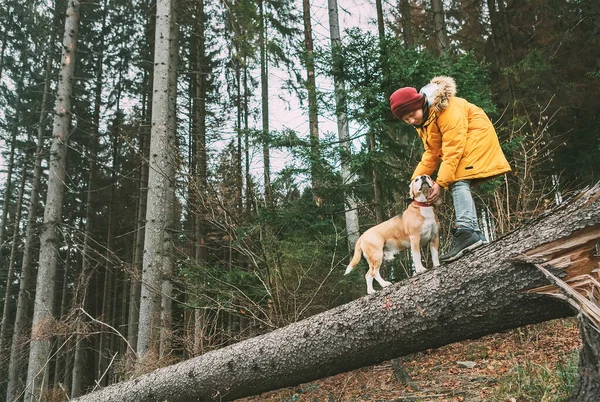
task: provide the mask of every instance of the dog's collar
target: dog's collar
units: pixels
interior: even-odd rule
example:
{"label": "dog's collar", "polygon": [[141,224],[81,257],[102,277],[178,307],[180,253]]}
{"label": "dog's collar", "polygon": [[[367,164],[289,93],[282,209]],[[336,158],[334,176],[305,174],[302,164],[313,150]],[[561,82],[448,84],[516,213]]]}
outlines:
{"label": "dog's collar", "polygon": [[434,206],[430,203],[426,202],[422,202],[415,200],[413,200],[413,204],[414,204],[419,207],[431,207]]}

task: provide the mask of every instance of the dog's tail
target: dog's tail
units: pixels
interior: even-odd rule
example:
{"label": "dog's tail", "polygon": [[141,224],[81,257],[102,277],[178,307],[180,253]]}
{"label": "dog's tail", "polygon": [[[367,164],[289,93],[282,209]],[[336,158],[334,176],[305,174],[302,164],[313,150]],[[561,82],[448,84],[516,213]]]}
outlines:
{"label": "dog's tail", "polygon": [[359,238],[355,245],[354,254],[352,259],[347,267],[345,272],[344,275],[345,275],[349,274],[358,263],[360,261],[362,254],[361,243],[361,239]]}

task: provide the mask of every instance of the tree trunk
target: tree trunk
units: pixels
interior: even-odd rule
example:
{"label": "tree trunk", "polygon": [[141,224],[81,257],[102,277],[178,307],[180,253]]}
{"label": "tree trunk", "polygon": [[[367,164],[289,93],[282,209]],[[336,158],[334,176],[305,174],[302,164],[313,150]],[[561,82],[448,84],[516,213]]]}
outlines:
{"label": "tree trunk", "polygon": [[[2,43],[0,46],[0,77],[2,76],[4,65],[4,60],[9,34],[7,29],[3,29],[2,36]],[[7,16],[12,16],[14,11],[11,9],[13,8],[11,4],[8,4],[8,6],[5,12],[6,17]]]}
{"label": "tree trunk", "polygon": [[583,343],[579,359],[579,378],[574,390],[568,400],[568,402],[596,402],[600,400],[600,330],[593,325],[584,315],[579,315],[579,326]]}
{"label": "tree trunk", "polygon": [[85,336],[85,328],[82,317],[79,317],[76,326],[77,330],[77,334],[75,342],[75,350],[73,354],[73,363],[71,375],[71,390],[70,397],[75,398],[83,394],[83,388],[85,372],[85,350],[89,347],[87,339]]}
{"label": "tree trunk", "polygon": [[[375,160],[372,160],[370,164],[370,168],[372,176],[373,186],[373,192],[374,208],[376,220],[377,224],[378,224],[384,221],[383,204],[383,191],[377,170]],[[369,152],[373,155],[376,151],[376,144],[375,133],[374,129],[371,129],[368,135],[369,143]]]}
{"label": "tree trunk", "polygon": [[[141,128],[139,136],[139,164],[138,197],[136,209],[136,227],[134,239],[130,277],[130,285],[128,309],[127,334],[127,341],[131,346],[133,350],[137,350],[137,339],[139,327],[139,310],[141,294],[141,285],[145,231],[146,224],[145,219],[147,207],[147,195],[149,168],[148,161],[150,157],[150,133],[147,129]],[[153,69],[149,67],[144,73],[143,87],[147,88],[142,97],[142,121],[147,122],[147,126],[151,126],[151,111],[153,95],[152,93]],[[149,58],[153,58],[152,44],[156,27],[152,19],[148,18],[145,31],[147,53]],[[138,359],[131,353],[131,349],[127,348],[127,363],[128,369]],[[153,8],[149,6],[148,13]]]}
{"label": "tree trunk", "polygon": [[267,42],[267,27],[265,22],[264,7],[264,0],[258,0],[259,14],[260,21],[259,24],[260,58],[261,82],[261,100],[262,122],[262,136],[263,162],[265,193],[265,204],[268,209],[272,207],[271,183],[270,164],[270,145],[269,110],[268,71]]}
{"label": "tree trunk", "polygon": [[195,174],[194,181],[196,183],[195,190],[197,193],[192,196],[199,201],[191,213],[194,218],[195,248],[194,257],[197,263],[203,263],[206,258],[205,236],[206,228],[205,230],[206,222],[204,218],[204,211],[198,214],[198,205],[202,205],[205,201],[208,187],[208,164],[206,133],[207,129],[207,125],[206,121],[207,117],[206,102],[208,95],[207,75],[209,74],[209,69],[206,51],[205,34],[206,26],[205,17],[204,0],[201,0],[196,3],[196,10],[197,22],[195,26],[196,32],[196,60],[197,72],[194,76],[195,84],[194,112],[195,120],[194,157],[192,163],[192,170]]}
{"label": "tree trunk", "polygon": [[[196,37],[195,43],[192,48],[194,57],[192,61],[196,66],[196,73],[191,77],[194,94],[193,101],[192,155],[190,170],[192,174],[190,199],[196,201],[189,208],[189,214],[192,218],[192,226],[194,235],[193,256],[195,262],[200,266],[204,265],[207,259],[206,234],[206,224],[204,204],[206,199],[208,188],[208,178],[206,130],[206,123],[207,77],[209,70],[206,48],[205,36],[206,26],[204,0],[199,0],[195,5],[196,22],[194,26]],[[202,353],[204,349],[203,338],[204,340],[203,310],[195,309],[190,315],[190,334],[192,347],[191,354],[195,356]],[[190,296],[193,305],[197,301],[196,296]]]}
{"label": "tree trunk", "polygon": [[409,0],[399,0],[398,7],[400,14],[400,20],[402,31],[402,39],[403,37],[405,47],[409,48],[414,46],[416,40],[414,32],[411,11],[411,5]]}
{"label": "tree trunk", "polygon": [[62,217],[62,208],[66,170],[67,145],[71,119],[71,109],[72,79],[75,67],[76,45],[79,17],[79,1],[70,1],[68,6],[63,40],[62,63],[58,87],[53,132],[53,141],[50,151],[49,172],[44,217],[44,226],[41,236],[39,263],[33,316],[28,370],[25,397],[25,402],[37,401],[48,384],[47,368],[52,346],[51,341],[55,319],[53,313],[56,268],[60,244],[59,227]]}
{"label": "tree trunk", "polygon": [[[241,213],[244,201],[243,192],[242,193],[244,178],[246,185],[245,200],[246,210],[245,208],[246,219],[250,219],[254,205],[254,191],[251,170],[250,137],[249,139],[250,95],[253,91],[249,86],[247,60],[245,59],[243,65],[238,67],[237,73],[240,74],[240,68],[244,69],[241,73],[243,78],[237,80],[238,96],[240,104],[238,108],[238,118],[237,125],[240,129],[240,135],[238,135],[238,149],[237,154],[239,170],[236,174],[236,179],[239,184],[239,213]],[[230,257],[233,250],[229,247],[229,251]],[[244,167],[242,171],[242,158],[244,161]],[[231,256],[229,259],[229,265],[231,268]],[[244,91],[241,97],[239,91]],[[242,132],[243,134],[243,142],[242,139]]]}
{"label": "tree trunk", "polygon": [[36,226],[40,184],[42,173],[42,158],[44,138],[44,122],[48,115],[47,102],[50,91],[50,76],[52,68],[52,52],[49,48],[46,58],[45,80],[38,126],[33,172],[27,217],[27,223],[23,251],[18,300],[11,345],[6,400],[13,401],[20,392],[20,383],[21,363],[25,359],[27,334],[29,327],[28,312],[33,276],[33,269],[32,264],[35,241]]}
{"label": "tree trunk", "polygon": [[[93,202],[98,190],[95,188],[96,174],[96,161],[98,157],[102,100],[103,79],[104,75],[104,36],[101,36],[99,47],[100,51],[97,56],[96,63],[96,72],[93,120],[93,130],[91,134],[88,167],[88,187],[86,211],[86,221],[84,239],[84,251],[82,269],[82,275],[87,277],[90,267],[91,255],[94,251],[91,247],[94,217],[96,213]],[[108,379],[103,375],[108,364],[107,344],[109,335],[104,331],[100,331],[100,335],[94,339],[97,345],[96,352],[96,380],[100,379],[97,383],[103,387]],[[111,315],[110,304],[110,298],[112,278],[112,270],[110,269],[111,259],[107,258],[105,262],[105,269],[98,272],[99,276],[104,274],[103,294],[101,300],[102,310],[100,319],[106,322],[110,320]],[[114,175],[115,170],[113,169],[112,186],[109,201],[108,200],[106,253],[109,257],[113,248],[112,243],[114,223],[113,215],[114,193],[115,188]],[[100,32],[105,32],[107,21],[107,4],[104,0]],[[75,347],[82,347],[84,343],[78,340]],[[87,288],[81,289],[84,298],[87,293]],[[79,306],[83,307],[84,300],[78,300]],[[116,162],[113,157],[113,168]]]}
{"label": "tree trunk", "polygon": [[[4,199],[2,207],[2,216],[0,222],[0,255],[3,254],[2,250],[5,244],[5,230],[7,226],[8,214],[12,193],[13,180],[12,176],[15,169],[15,148],[19,131],[21,103],[21,96],[23,92],[23,74],[24,68],[22,68],[18,81],[16,91],[14,125],[11,130],[11,134],[9,158],[7,165],[6,182],[4,193]],[[11,324],[11,316],[9,307],[12,303],[12,298],[14,267],[14,263],[11,258],[6,276],[2,319],[0,325],[0,375],[5,376],[5,366],[7,350],[6,349],[6,342]],[[20,60],[21,66],[25,65],[24,55],[27,53],[23,52]],[[14,227],[18,229],[20,217],[14,221]],[[26,165],[22,170],[22,181],[26,175]]]}
{"label": "tree trunk", "polygon": [[321,173],[320,153],[319,146],[320,142],[318,124],[318,108],[316,86],[314,51],[310,4],[310,0],[303,0],[304,43],[305,49],[304,61],[307,75],[306,82],[307,95],[311,154],[310,160],[311,166],[311,181],[313,194],[313,198],[317,204],[321,204],[323,200],[321,194]]}
{"label": "tree trunk", "polygon": [[449,41],[446,27],[442,0],[431,0],[433,14],[436,43],[437,49],[440,56],[444,55],[449,45]]}
{"label": "tree trunk", "polygon": [[[67,383],[67,373],[65,372],[68,349],[66,346],[72,339],[70,335],[66,335],[63,333],[58,333],[54,341],[54,345],[56,352],[63,351],[60,353],[55,353],[54,358],[53,367],[49,370],[54,373],[51,387],[66,387]],[[58,280],[55,287],[57,295],[59,295],[61,300],[58,308],[57,315],[61,320],[69,315],[67,311],[69,308],[67,300],[71,298],[71,292],[69,289],[70,280],[69,279],[72,275],[70,264],[71,259],[70,255],[70,249],[65,252],[67,254],[62,265],[63,270],[62,279]],[[69,375],[69,381],[71,379]]]}
{"label": "tree trunk", "polygon": [[[140,298],[141,292],[141,279],[145,230],[145,223],[144,218],[146,213],[147,197],[147,188],[149,169],[148,164],[144,161],[148,160],[149,152],[148,144],[149,140],[147,133],[140,133],[140,172],[138,192],[138,201],[136,209],[136,229],[134,239],[130,277],[130,285],[128,309],[127,332],[127,341],[135,351],[137,348],[137,342]],[[135,356],[131,356],[128,351],[128,362],[134,360]]]}
{"label": "tree trunk", "polygon": [[351,147],[349,133],[347,117],[347,109],[345,87],[345,81],[343,77],[343,63],[337,0],[328,0],[328,8],[332,57],[336,104],[336,110],[338,133],[340,144],[342,180],[344,189],[345,209],[346,227],[348,239],[348,249],[353,250],[355,244],[358,239],[359,233],[359,225],[357,203],[352,193],[348,188],[352,177],[350,166]]}
{"label": "tree trunk", "polygon": [[[386,59],[385,21],[383,14],[383,5],[381,0],[376,0],[377,19],[379,46],[379,58],[384,76],[388,76],[388,71]],[[384,219],[383,206],[383,191],[378,172],[376,168],[376,164],[374,160],[371,161],[370,168],[372,173],[374,201],[374,209],[377,223],[381,223]],[[368,137],[369,141],[369,152],[374,152],[376,149],[376,134],[375,127],[371,127]],[[381,92],[385,94],[385,89],[382,82]],[[366,107],[370,107],[370,100]]]}
{"label": "tree trunk", "polygon": [[2,321],[0,333],[0,373],[4,376],[4,380],[8,378],[8,366],[4,365],[9,361],[8,357],[9,351],[6,347],[8,336],[8,331],[13,329],[14,320],[12,320],[12,313],[9,313],[9,304],[13,305],[12,287],[13,289],[13,280],[15,264],[17,260],[18,249],[21,244],[19,240],[20,236],[20,224],[26,180],[27,180],[27,165],[22,167],[21,175],[21,179],[14,220],[12,241],[11,242],[11,249],[9,261],[4,304],[3,308]]}
{"label": "tree trunk", "polygon": [[172,58],[171,38],[173,19],[173,0],[158,0],[156,14],[155,57],[153,91],[152,122],[150,144],[150,165],[148,183],[148,203],[147,207],[143,262],[141,296],[137,348],[138,357],[141,361],[148,352],[158,353],[159,330],[160,326],[161,280],[163,267],[165,230],[167,229],[167,209],[172,207],[168,195],[169,187],[174,185],[169,173],[173,168],[174,159],[172,146],[175,140],[170,139],[175,133],[169,115],[176,112],[170,103],[171,96],[170,83],[171,77],[170,71]]}
{"label": "tree trunk", "polygon": [[174,265],[174,243],[173,234],[176,229],[176,222],[180,222],[179,217],[175,218],[175,205],[176,201],[175,188],[175,179],[176,169],[175,150],[178,149],[175,134],[177,128],[176,109],[177,86],[178,46],[178,32],[176,8],[172,7],[171,30],[169,43],[170,47],[168,98],[169,109],[173,111],[169,116],[168,127],[172,129],[168,136],[168,153],[171,157],[165,173],[169,185],[166,190],[167,202],[165,208],[165,231],[163,239],[163,250],[161,284],[161,311],[159,353],[159,358],[165,358],[171,353],[173,340],[172,331],[173,318],[172,309]]}
{"label": "tree trunk", "polygon": [[534,264],[543,264],[565,280],[597,268],[596,246],[600,233],[600,183],[560,207],[539,217],[528,225],[510,233],[456,261],[395,284],[378,292],[264,335],[223,348],[123,383],[114,385],[81,398],[78,402],[119,400],[123,402],[166,400],[170,402],[187,401],[229,400],[306,382],[455,342],[574,314],[568,305],[558,299],[536,293],[549,282]]}

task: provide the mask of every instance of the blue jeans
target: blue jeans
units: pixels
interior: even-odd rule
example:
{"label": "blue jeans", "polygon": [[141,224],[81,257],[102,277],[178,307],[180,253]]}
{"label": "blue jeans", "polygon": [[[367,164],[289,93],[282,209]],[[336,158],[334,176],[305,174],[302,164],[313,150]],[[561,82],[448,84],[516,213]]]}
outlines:
{"label": "blue jeans", "polygon": [[471,182],[468,180],[462,180],[454,183],[450,186],[450,191],[451,189],[453,199],[456,219],[454,224],[458,228],[469,229],[475,231],[480,231],[478,224],[477,214],[476,209],[471,192]]}

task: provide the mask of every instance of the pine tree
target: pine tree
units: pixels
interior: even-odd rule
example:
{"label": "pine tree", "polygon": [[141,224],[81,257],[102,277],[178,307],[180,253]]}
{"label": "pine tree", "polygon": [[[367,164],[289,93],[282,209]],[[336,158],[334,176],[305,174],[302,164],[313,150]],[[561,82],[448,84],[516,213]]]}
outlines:
{"label": "pine tree", "polygon": [[175,158],[174,154],[175,132],[172,116],[175,112],[171,87],[176,85],[170,70],[174,67],[173,61],[177,51],[175,38],[173,37],[174,13],[174,2],[170,0],[161,0],[157,2],[156,21],[155,52],[152,117],[152,128],[150,140],[150,166],[148,182],[148,204],[146,212],[146,221],[140,310],[137,349],[140,360],[158,355],[159,339],[161,290],[164,260],[172,257],[166,254],[164,241],[170,222],[168,221],[173,207],[173,199],[169,194],[173,191]]}
{"label": "pine tree", "polygon": [[59,227],[62,217],[62,205],[64,192],[66,155],[71,116],[71,105],[72,79],[75,66],[76,44],[79,21],[79,1],[70,1],[67,11],[63,41],[62,64],[57,98],[53,131],[53,140],[50,152],[50,171],[44,216],[44,227],[41,237],[41,244],[31,337],[31,341],[25,398],[26,402],[38,400],[48,384],[48,362],[50,358],[51,342],[55,320],[52,309],[54,305],[54,290],[58,248],[60,247]]}
{"label": "pine tree", "polygon": [[348,189],[352,176],[350,168],[351,145],[348,128],[346,96],[344,80],[342,74],[343,68],[342,49],[339,24],[337,0],[328,0],[330,34],[333,69],[333,75],[335,87],[336,109],[336,113],[338,129],[338,134],[340,142],[340,156],[342,168],[342,182],[345,187],[345,204],[346,226],[348,238],[348,249],[352,250],[359,236],[359,228],[357,203],[352,193]]}

